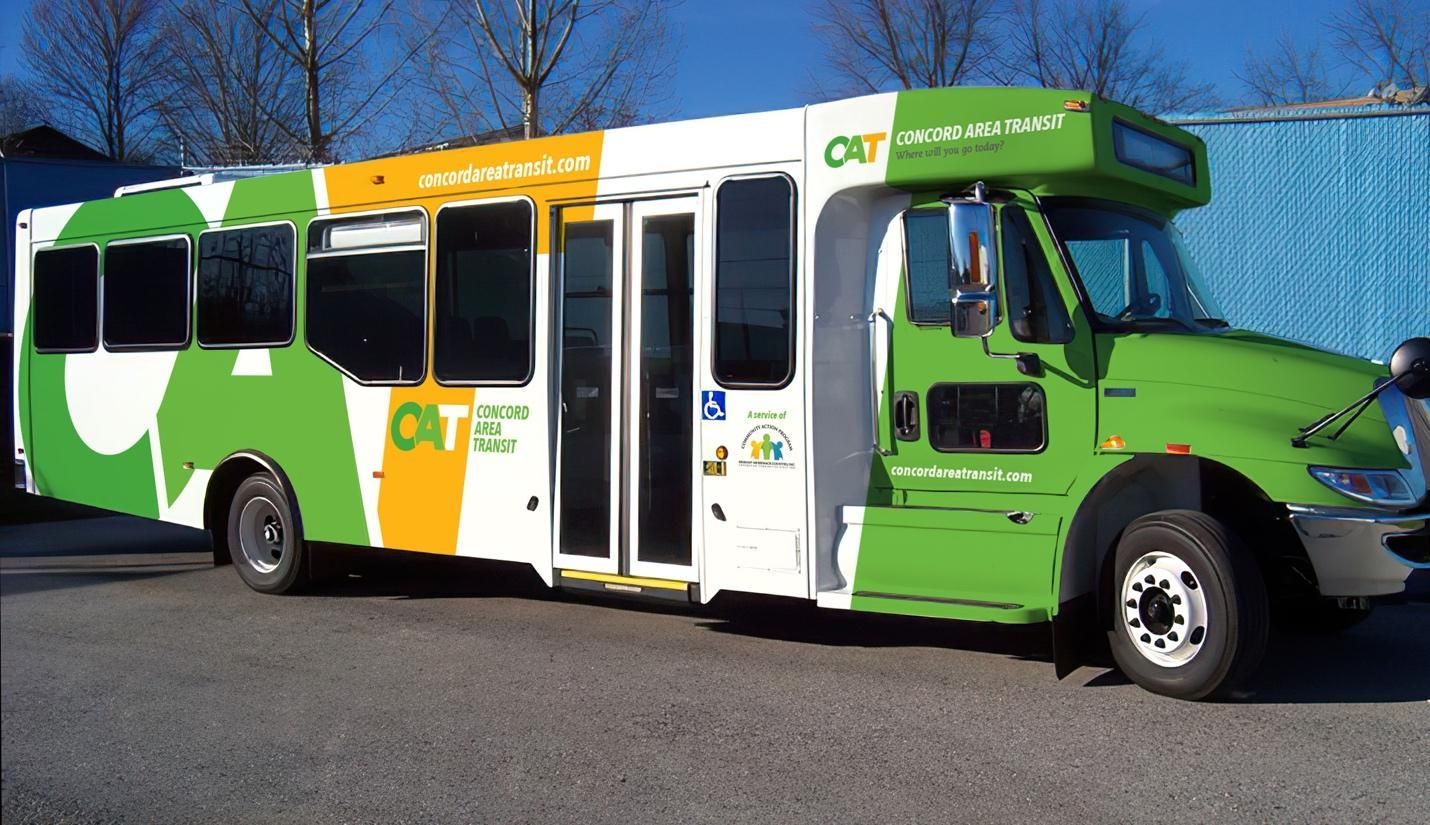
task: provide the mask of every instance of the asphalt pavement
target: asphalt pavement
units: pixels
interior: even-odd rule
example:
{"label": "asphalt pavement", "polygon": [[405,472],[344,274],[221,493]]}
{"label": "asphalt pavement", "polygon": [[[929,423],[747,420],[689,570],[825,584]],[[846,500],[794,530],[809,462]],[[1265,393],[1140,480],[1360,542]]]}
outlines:
{"label": "asphalt pavement", "polygon": [[0,525],[0,811],[5,822],[381,822],[1408,822],[1430,822],[1430,602],[1381,607],[1367,623],[1333,639],[1278,638],[1250,698],[1232,704],[1194,704],[1153,696],[1104,669],[1088,668],[1056,681],[1046,630],[837,614],[796,602],[722,597],[713,607],[673,609],[594,602],[548,593],[530,571],[508,565],[417,558],[404,565],[370,563],[303,596],[273,597],[250,592],[230,568],[212,568],[203,534],[104,517]]}

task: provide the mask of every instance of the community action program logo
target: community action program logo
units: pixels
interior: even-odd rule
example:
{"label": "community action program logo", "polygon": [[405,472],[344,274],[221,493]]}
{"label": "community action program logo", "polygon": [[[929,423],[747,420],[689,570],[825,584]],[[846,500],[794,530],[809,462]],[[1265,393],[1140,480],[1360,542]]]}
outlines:
{"label": "community action program logo", "polygon": [[738,464],[744,466],[771,468],[794,468],[793,454],[794,448],[792,439],[779,427],[761,423],[748,431],[741,443]]}

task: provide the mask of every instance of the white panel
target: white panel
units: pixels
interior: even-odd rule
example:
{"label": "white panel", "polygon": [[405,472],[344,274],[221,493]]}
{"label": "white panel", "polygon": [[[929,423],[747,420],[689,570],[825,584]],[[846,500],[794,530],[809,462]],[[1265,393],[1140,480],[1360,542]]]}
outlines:
{"label": "white panel", "polygon": [[342,381],[365,522],[369,537],[369,544],[378,547],[383,546],[381,525],[378,516],[378,492],[381,481],[372,474],[381,469],[388,433],[388,411],[391,388],[362,386],[343,376]]}
{"label": "white panel", "polygon": [[[472,408],[466,419],[461,442],[456,448],[471,452],[466,466],[456,550],[457,555],[530,563],[549,581],[551,566],[550,516],[551,506],[548,467],[547,395],[544,379],[535,378],[524,387],[477,387]],[[536,510],[527,509],[532,496],[538,500]]]}
{"label": "white panel", "polygon": [[328,192],[326,187],[325,172],[323,168],[316,168],[311,170],[312,180],[315,197],[315,208],[320,215],[328,211],[329,205]]}
{"label": "white panel", "polygon": [[65,226],[78,210],[82,204],[75,203],[37,209],[31,213],[30,228],[30,234],[33,240],[38,242],[53,241],[63,230]]}
{"label": "white panel", "polygon": [[203,528],[203,510],[208,484],[213,470],[203,469],[195,469],[191,474],[182,491],[172,505],[166,507],[163,501],[160,502],[160,518],[165,521],[185,525],[199,529]]}
{"label": "white panel", "polygon": [[910,197],[883,186],[891,142],[885,138],[874,162],[830,168],[823,160],[824,148],[836,137],[892,131],[896,95],[888,94],[810,107],[807,128],[806,228],[809,233],[808,264],[812,271],[813,294],[806,295],[805,329],[812,332],[806,344],[806,378],[810,383],[809,427],[813,452],[810,468],[812,585],[815,591],[838,591],[852,580],[852,569],[845,571],[846,542],[857,542],[858,534],[841,533],[840,507],[867,501],[873,437],[871,380],[879,386],[887,363],[888,322],[881,319],[873,331],[869,319],[875,308],[894,316],[901,263],[899,244],[888,242],[888,233]]}
{"label": "white panel", "polygon": [[132,447],[153,425],[178,355],[176,351],[110,353],[102,348],[93,353],[65,355],[64,367],[66,399],[73,425],[81,438],[90,449],[102,455],[116,455]]}
{"label": "white panel", "polygon": [[774,112],[711,118],[606,131],[603,137],[600,166],[600,194],[622,189],[623,184],[611,179],[629,175],[665,174],[692,169],[701,182],[712,181],[725,174],[720,167],[794,160],[802,156],[803,110],[793,109]]}
{"label": "white panel", "polygon": [[231,372],[231,376],[258,377],[270,377],[272,373],[270,350],[267,348],[239,349]]}
{"label": "white panel", "polygon": [[199,210],[210,229],[221,227],[233,189],[234,181],[228,181],[196,187],[186,188],[180,190],[189,196]]}
{"label": "white panel", "polygon": [[[12,314],[14,337],[12,347],[12,388],[11,397],[7,402],[10,406],[14,440],[15,458],[24,460],[25,472],[25,490],[34,492],[32,473],[28,457],[23,455],[23,434],[20,430],[20,389],[17,377],[21,375],[20,365],[31,290],[29,229],[34,215],[27,209],[18,213],[15,234],[16,259],[14,269],[14,301]],[[25,224],[27,228],[20,228],[20,224]]]}

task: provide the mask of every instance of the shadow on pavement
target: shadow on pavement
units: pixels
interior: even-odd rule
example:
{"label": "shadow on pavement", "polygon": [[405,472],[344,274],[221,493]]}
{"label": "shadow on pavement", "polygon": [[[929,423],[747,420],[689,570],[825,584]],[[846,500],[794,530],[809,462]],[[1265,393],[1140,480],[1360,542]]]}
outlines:
{"label": "shadow on pavement", "polygon": [[0,558],[55,556],[81,556],[198,552],[209,553],[211,547],[207,532],[158,521],[116,514],[112,512],[44,497],[6,493],[0,500]]}
{"label": "shadow on pavement", "polygon": [[926,647],[964,650],[997,654],[1019,659],[1052,662],[1051,634],[1048,625],[1005,625],[826,610],[805,601],[769,599],[741,594],[722,594],[707,608],[713,619],[702,626],[715,632],[818,645],[848,647]]}
{"label": "shadow on pavement", "polygon": [[205,557],[202,561],[184,564],[148,564],[117,567],[98,565],[88,567],[50,568],[0,568],[0,597],[9,597],[81,587],[156,578],[210,568],[209,560]]}
{"label": "shadow on pavement", "polygon": [[[1430,624],[1430,605],[1409,603],[1379,607],[1373,621],[1334,636],[1297,635],[1285,632],[1274,632],[1261,668],[1236,702],[1256,704],[1390,703],[1430,701],[1430,639],[1422,630]],[[1084,683],[1084,687],[1104,687],[1130,684],[1130,680],[1115,670],[1102,671]]]}
{"label": "shadow on pavement", "polygon": [[1253,692],[1247,701],[1259,703],[1343,703],[1424,702],[1430,699],[1430,636],[1425,632],[1430,626],[1430,604],[1405,604],[1379,607],[1370,621],[1336,636],[1273,635],[1271,646],[1255,681],[1249,686]]}
{"label": "shadow on pavement", "polygon": [[[848,647],[927,647],[968,650],[1044,662],[1052,661],[1051,635],[1046,625],[1022,626],[959,622],[823,610],[808,602],[725,593],[709,605],[639,602],[551,591],[527,565],[318,544],[314,551],[321,577],[307,595],[314,597],[415,599],[500,597],[562,599],[626,610],[694,616],[709,631],[808,644]],[[0,512],[0,594],[7,596],[201,570],[211,566],[209,537],[202,531],[46,500],[22,497],[26,510],[17,512],[8,498]],[[1243,701],[1255,703],[1368,703],[1430,700],[1430,634],[1430,604],[1423,601],[1423,578],[1408,603],[1381,606],[1367,623],[1334,637],[1274,635],[1265,662]],[[1115,670],[1104,670],[1082,683],[1084,687],[1125,685],[1129,682]]]}

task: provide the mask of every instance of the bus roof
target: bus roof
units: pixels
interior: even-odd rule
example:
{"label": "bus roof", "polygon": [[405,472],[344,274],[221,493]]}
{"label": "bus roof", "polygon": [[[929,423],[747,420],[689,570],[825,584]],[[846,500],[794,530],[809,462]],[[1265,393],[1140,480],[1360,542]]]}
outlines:
{"label": "bus roof", "polygon": [[[595,197],[610,190],[602,181],[695,169],[727,170],[744,166],[806,161],[809,181],[824,175],[820,190],[879,184],[916,192],[944,193],[981,180],[992,186],[1024,188],[1040,195],[1081,194],[1124,200],[1169,213],[1209,202],[1205,147],[1198,137],[1127,107],[1085,92],[997,87],[960,87],[895,92],[810,105],[803,108],[680,121],[370,159],[243,179],[245,212],[239,216],[228,203],[221,218],[232,220],[303,208],[269,198],[307,188],[315,193],[309,208],[348,211],[393,203],[483,196],[500,192],[545,190],[556,197]],[[134,225],[133,210],[179,189],[202,201],[201,191],[235,183],[218,176],[184,179],[122,192],[126,216],[115,223]],[[869,139],[854,158],[850,137]],[[37,220],[35,240],[44,240],[47,221]]]}

